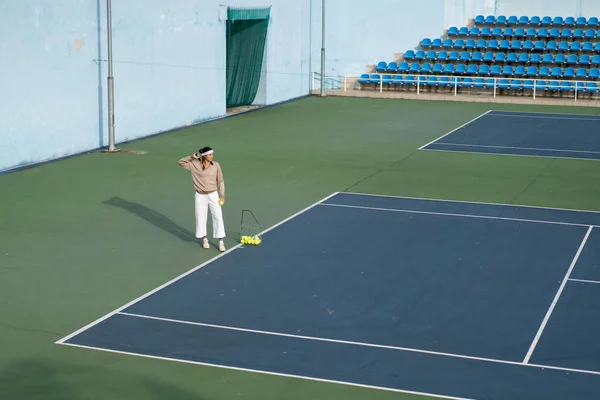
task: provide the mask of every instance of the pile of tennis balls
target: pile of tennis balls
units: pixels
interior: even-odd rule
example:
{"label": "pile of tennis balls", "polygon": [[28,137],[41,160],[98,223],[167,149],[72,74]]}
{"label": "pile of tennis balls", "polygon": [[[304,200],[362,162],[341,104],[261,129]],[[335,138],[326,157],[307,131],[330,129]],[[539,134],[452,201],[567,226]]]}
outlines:
{"label": "pile of tennis balls", "polygon": [[261,244],[262,240],[257,236],[252,237],[250,236],[242,236],[241,239],[241,243],[244,244],[258,245]]}

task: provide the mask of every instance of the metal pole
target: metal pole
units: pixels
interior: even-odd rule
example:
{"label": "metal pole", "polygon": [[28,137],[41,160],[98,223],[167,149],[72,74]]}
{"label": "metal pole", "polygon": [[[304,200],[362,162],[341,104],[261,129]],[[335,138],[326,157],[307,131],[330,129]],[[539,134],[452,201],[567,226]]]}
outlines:
{"label": "metal pole", "polygon": [[321,97],[325,96],[325,5],[326,1],[322,0],[322,37],[321,60],[321,86],[320,95]]}
{"label": "metal pole", "polygon": [[112,51],[112,27],[111,4],[111,0],[107,0],[107,36],[108,58],[108,76],[107,80],[108,88],[108,116],[109,138],[109,145],[108,152],[114,152],[118,151],[115,147],[114,117],[114,89],[113,74]]}

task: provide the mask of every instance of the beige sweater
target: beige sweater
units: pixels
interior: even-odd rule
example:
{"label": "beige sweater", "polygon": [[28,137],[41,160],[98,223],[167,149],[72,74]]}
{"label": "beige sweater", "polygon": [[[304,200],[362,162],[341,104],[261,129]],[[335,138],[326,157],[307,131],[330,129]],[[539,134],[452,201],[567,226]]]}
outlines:
{"label": "beige sweater", "polygon": [[192,156],[182,158],[178,162],[178,164],[185,169],[190,171],[191,173],[194,186],[197,192],[201,194],[208,194],[214,192],[219,189],[220,197],[225,197],[225,188],[222,171],[219,163],[214,161],[205,169],[200,159],[196,159]]}

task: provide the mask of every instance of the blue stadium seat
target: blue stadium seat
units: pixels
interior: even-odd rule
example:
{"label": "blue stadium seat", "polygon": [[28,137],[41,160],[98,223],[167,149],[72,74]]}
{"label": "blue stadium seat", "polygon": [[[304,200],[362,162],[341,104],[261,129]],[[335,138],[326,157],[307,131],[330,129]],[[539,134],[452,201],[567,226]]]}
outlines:
{"label": "blue stadium seat", "polygon": [[440,77],[438,84],[438,87],[446,87],[450,86],[450,78],[448,77]]}
{"label": "blue stadium seat", "polygon": [[505,62],[510,63],[516,63],[517,61],[517,57],[518,57],[516,53],[512,52],[508,54],[506,59]]}
{"label": "blue stadium seat", "polygon": [[577,39],[581,39],[584,37],[584,33],[583,29],[575,29],[573,32],[572,36],[573,40]]}
{"label": "blue stadium seat", "polygon": [[469,36],[478,36],[480,35],[480,31],[479,27],[473,27],[469,32]]}
{"label": "blue stadium seat", "polygon": [[598,17],[590,17],[587,22],[587,26],[590,27],[598,27],[599,23]]}
{"label": "blue stadium seat", "polygon": [[588,77],[590,79],[599,79],[600,77],[600,69],[596,68],[592,68],[589,70]]}
{"label": "blue stadium seat", "polygon": [[466,70],[466,65],[464,64],[458,64],[455,69],[455,74],[465,74]]}
{"label": "blue stadium seat", "polygon": [[408,61],[412,61],[415,57],[415,51],[413,50],[407,50],[404,55],[404,59]]}
{"label": "blue stadium seat", "polygon": [[575,78],[580,78],[584,79],[587,78],[587,69],[585,68],[578,68],[576,72]]}
{"label": "blue stadium seat", "polygon": [[482,40],[478,40],[476,45],[476,49],[480,50],[484,50],[487,49],[487,42],[485,40],[481,39]]}
{"label": "blue stadium seat", "polygon": [[563,41],[558,44],[557,51],[560,51],[565,52],[569,51],[569,42]]}
{"label": "blue stadium seat", "polygon": [[423,60],[425,56],[425,51],[423,50],[418,50],[415,54],[414,59],[417,60]]}
{"label": "blue stadium seat", "polygon": [[597,42],[594,47],[594,51],[600,53],[600,42]]}
{"label": "blue stadium seat", "polygon": [[567,16],[564,20],[563,26],[571,27],[575,25],[575,18],[571,16]]}
{"label": "blue stadium seat", "polygon": [[511,76],[514,74],[514,70],[512,66],[506,65],[503,69],[501,73],[503,75],[507,76]]}
{"label": "blue stadium seat", "polygon": [[456,51],[451,51],[448,57],[448,61],[458,61],[459,55],[460,54]]}
{"label": "blue stadium seat", "polygon": [[477,15],[474,20],[474,22],[477,26],[478,25],[484,24],[485,20],[485,17],[482,15]]}
{"label": "blue stadium seat", "polygon": [[564,22],[563,18],[561,16],[557,16],[553,19],[552,24],[554,26],[562,26]]}
{"label": "blue stadium seat", "polygon": [[398,70],[398,66],[397,62],[392,62],[388,63],[386,70],[388,72],[394,72]]}
{"label": "blue stadium seat", "polygon": [[474,39],[469,39],[465,41],[464,49],[466,49],[471,50],[475,48],[476,44]]}
{"label": "blue stadium seat", "polygon": [[503,32],[502,28],[496,27],[491,31],[491,37],[501,37],[503,36]]}
{"label": "blue stadium seat", "polygon": [[452,48],[453,46],[453,40],[451,39],[445,39],[443,42],[442,47],[448,49]]}
{"label": "blue stadium seat", "polygon": [[458,34],[458,28],[456,26],[452,26],[448,28],[447,36],[457,36]]}
{"label": "blue stadium seat", "polygon": [[382,83],[385,84],[390,84],[392,83],[392,79],[391,75],[383,75],[382,78]]}
{"label": "blue stadium seat", "polygon": [[494,58],[494,62],[497,63],[503,63],[506,59],[506,54],[502,52],[498,53],[496,53]]}
{"label": "blue stadium seat", "polygon": [[562,30],[560,37],[562,38],[566,38],[568,39],[572,37],[573,35],[573,33],[571,29],[566,28]]}
{"label": "blue stadium seat", "polygon": [[435,38],[431,43],[431,48],[440,48],[442,45],[442,40],[439,38]]}
{"label": "blue stadium seat", "polygon": [[383,61],[379,61],[376,67],[376,71],[380,72],[385,71],[386,71],[387,67],[387,63]]}
{"label": "blue stadium seat", "polygon": [[585,91],[591,93],[597,93],[598,91],[598,87],[596,82],[588,82],[586,86]]}
{"label": "blue stadium seat", "polygon": [[538,73],[538,77],[549,77],[550,75],[550,68],[546,66],[542,66],[544,67],[541,67]]}
{"label": "blue stadium seat", "polygon": [[561,83],[560,90],[563,91],[573,91],[573,87],[572,82],[564,81]]}
{"label": "blue stadium seat", "polygon": [[558,28],[555,28],[551,29],[548,35],[548,38],[553,38],[551,39],[559,38],[561,34],[561,32]]}
{"label": "blue stadium seat", "polygon": [[600,65],[600,55],[594,55],[592,59],[591,60],[591,64],[594,65],[598,65],[596,66]]}
{"label": "blue stadium seat", "polygon": [[432,77],[428,77],[425,83],[425,85],[430,86],[437,86],[438,82],[438,78],[436,77],[430,76]]}
{"label": "blue stadium seat", "polygon": [[469,32],[469,31],[467,27],[461,27],[460,29],[459,27],[458,35],[461,36],[468,36]]}
{"label": "blue stadium seat", "polygon": [[415,76],[409,75],[403,79],[402,84],[405,85],[409,86],[416,85],[416,81]]}
{"label": "blue stadium seat", "polygon": [[569,47],[568,51],[575,52],[579,52],[582,50],[581,47],[581,42],[572,42],[570,46]]}
{"label": "blue stadium seat", "polygon": [[531,77],[536,77],[538,72],[538,70],[536,66],[530,66],[527,68],[526,75],[526,76]]}
{"label": "blue stadium seat", "polygon": [[395,85],[402,85],[403,77],[399,75],[395,75],[392,80],[392,84]]}
{"label": "blue stadium seat", "polygon": [[473,75],[477,75],[478,71],[478,66],[475,64],[469,64],[467,68],[466,74]]}
{"label": "blue stadium seat", "polygon": [[527,51],[531,51],[533,48],[533,42],[529,40],[526,40],[523,44],[522,50]]}
{"label": "blue stadium seat", "polygon": [[436,74],[440,74],[443,72],[443,68],[442,64],[439,63],[435,63],[432,68],[431,73]]}
{"label": "blue stadium seat", "polygon": [[370,76],[369,83],[380,83],[381,79],[382,79],[380,74],[373,74]]}
{"label": "blue stadium seat", "polygon": [[483,27],[480,32],[480,36],[482,37],[486,37],[486,38],[491,36],[491,31],[490,27]]}
{"label": "blue stadium seat", "polygon": [[518,39],[525,38],[525,29],[523,28],[516,28],[514,32],[514,38],[520,38]]}
{"label": "blue stadium seat", "polygon": [[471,61],[474,62],[481,62],[483,57],[481,52],[475,52],[472,54]]}
{"label": "blue stadium seat", "polygon": [[519,90],[523,88],[523,85],[522,80],[518,79],[513,79],[510,84],[510,89],[514,89]]}
{"label": "blue stadium seat", "polygon": [[563,77],[566,78],[574,78],[575,74],[575,71],[573,67],[567,67],[563,72]]}
{"label": "blue stadium seat", "polygon": [[490,15],[486,16],[484,23],[490,25],[494,25],[496,21],[494,16],[493,15]]}
{"label": "blue stadium seat", "polygon": [[537,41],[534,46],[534,51],[545,51],[546,45],[544,41]]}
{"label": "blue stadium seat", "polygon": [[525,76],[525,67],[521,65],[518,66],[517,65],[514,71],[514,76],[517,77],[521,77]]}
{"label": "blue stadium seat", "polygon": [[510,85],[510,80],[508,79],[500,79],[497,84],[497,88],[500,89],[508,89]]}
{"label": "blue stadium seat", "polygon": [[541,54],[540,54],[535,53],[531,55],[529,62],[532,64],[537,64],[541,63]]}
{"label": "blue stadium seat", "polygon": [[550,81],[547,88],[550,91],[559,91],[560,89],[560,83],[557,81]]}
{"label": "blue stadium seat", "polygon": [[368,84],[370,81],[370,75],[365,73],[366,74],[361,74],[359,79],[358,80],[359,83],[364,84]]}
{"label": "blue stadium seat", "polygon": [[435,61],[437,59],[437,55],[436,51],[432,51],[434,50],[430,51],[429,51],[426,56],[425,59],[431,61]]}
{"label": "blue stadium seat", "polygon": [[532,80],[525,80],[523,85],[523,89],[528,90],[533,90],[534,86],[534,81]]}
{"label": "blue stadium seat", "polygon": [[542,28],[538,30],[537,35],[538,38],[547,38],[549,34],[549,32],[547,28]]}
{"label": "blue stadium seat", "polygon": [[582,46],[581,51],[586,52],[593,52],[593,43],[589,42],[583,42]]}
{"label": "blue stadium seat", "polygon": [[518,23],[518,19],[517,17],[513,15],[514,16],[509,16],[506,23],[508,24],[506,25],[514,25]]}
{"label": "blue stadium seat", "polygon": [[442,73],[445,74],[449,75],[454,73],[454,64],[446,64],[443,69]]}
{"label": "blue stadium seat", "polygon": [[540,25],[543,26],[548,26],[552,25],[552,18],[549,16],[544,16],[541,20]]}
{"label": "blue stadium seat", "polygon": [[427,74],[431,72],[431,69],[432,67],[430,63],[423,63],[421,66],[421,73],[425,74],[426,72]]}
{"label": "blue stadium seat", "polygon": [[421,47],[423,48],[427,48],[431,47],[432,42],[430,38],[424,38],[421,42]]}
{"label": "blue stadium seat", "polygon": [[529,23],[529,17],[527,16],[520,16],[519,21],[518,19],[518,24],[521,25],[528,25]]}
{"label": "blue stadium seat", "polygon": [[528,28],[525,35],[527,39],[528,38],[536,38],[537,36],[537,32],[535,28]]}
{"label": "blue stadium seat", "polygon": [[510,42],[507,40],[502,40],[499,45],[499,50],[506,50],[510,49]]}
{"label": "blue stadium seat", "polygon": [[562,77],[562,69],[559,67],[553,67],[550,74],[551,77]]}
{"label": "blue stadium seat", "polygon": [[557,54],[554,59],[553,63],[556,64],[565,64],[566,62],[566,58],[564,54]]}
{"label": "blue stadium seat", "polygon": [[575,26],[585,26],[587,25],[587,21],[585,17],[578,17],[575,24],[577,25]]}
{"label": "blue stadium seat", "polygon": [[446,61],[448,58],[448,52],[446,51],[440,51],[437,56],[437,60],[442,61]]}
{"label": "blue stadium seat", "polygon": [[520,50],[522,46],[522,44],[520,40],[514,40],[511,42],[510,49],[513,50]]}
{"label": "blue stadium seat", "polygon": [[544,54],[541,62],[544,64],[550,64],[554,62],[554,58],[552,54]]}
{"label": "blue stadium seat", "polygon": [[517,62],[520,63],[525,64],[529,63],[529,54],[527,53],[519,53]]}
{"label": "blue stadium seat", "polygon": [[470,61],[471,57],[471,53],[466,51],[464,52],[462,52],[460,56],[459,61],[461,61],[465,62]]}
{"label": "blue stadium seat", "polygon": [[494,39],[493,39],[488,42],[488,49],[493,50],[497,50],[499,48],[499,44],[498,40]]}
{"label": "blue stadium seat", "polygon": [[535,84],[535,90],[538,91],[545,91],[547,88],[547,82],[544,80],[537,80]]}
{"label": "blue stadium seat", "polygon": [[495,21],[496,25],[506,25],[507,21],[507,20],[506,16],[502,15],[499,15],[496,19]]}
{"label": "blue stadium seat", "polygon": [[541,22],[541,20],[539,16],[532,16],[529,21],[529,25],[534,25],[539,26]]}
{"label": "blue stadium seat", "polygon": [[479,68],[478,75],[482,76],[486,76],[489,75],[490,71],[490,66],[486,65],[481,65]]}
{"label": "blue stadium seat", "polygon": [[420,64],[418,63],[412,63],[409,68],[408,72],[413,73],[418,73],[420,70]]}
{"label": "blue stadium seat", "polygon": [[510,27],[506,28],[505,28],[503,32],[503,36],[507,38],[512,38],[514,35],[514,29]]}
{"label": "blue stadium seat", "polygon": [[473,87],[474,82],[473,78],[469,77],[467,77],[461,80],[460,78],[458,81],[458,86],[461,87]]}
{"label": "blue stadium seat", "polygon": [[557,51],[557,45],[556,41],[549,41],[546,45],[546,51],[553,51],[553,52]]}
{"label": "blue stadium seat", "polygon": [[404,73],[408,72],[409,66],[410,65],[406,62],[401,62],[398,67],[398,72],[403,73]]}
{"label": "blue stadium seat", "polygon": [[464,40],[462,39],[456,39],[458,40],[454,41],[453,48],[458,49],[463,49],[464,47]]}
{"label": "blue stadium seat", "polygon": [[486,87],[485,86],[485,79],[483,78],[476,78],[473,84],[473,87],[480,88]]}
{"label": "blue stadium seat", "polygon": [[490,52],[486,52],[483,57],[483,60],[481,61],[491,63],[494,61],[494,53]]}
{"label": "blue stadium seat", "polygon": [[578,64],[583,65],[590,65],[591,63],[591,59],[590,55],[581,55],[579,58]]}

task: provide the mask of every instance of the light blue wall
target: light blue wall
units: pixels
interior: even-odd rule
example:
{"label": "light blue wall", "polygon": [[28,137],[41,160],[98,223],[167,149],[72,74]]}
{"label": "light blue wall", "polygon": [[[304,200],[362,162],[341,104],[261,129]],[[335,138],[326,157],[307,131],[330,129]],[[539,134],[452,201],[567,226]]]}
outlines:
{"label": "light blue wall", "polygon": [[[0,171],[19,166],[104,147],[108,144],[107,111],[107,87],[106,0],[19,0],[0,2],[0,73],[2,77],[0,104]],[[115,134],[118,143],[225,115],[225,13],[220,0],[112,0],[113,37],[113,56],[115,91]],[[308,94],[310,69],[310,36],[311,0],[270,0],[272,18],[269,24],[264,77],[256,103],[270,104]],[[263,0],[240,0],[230,6],[265,6]]]}

